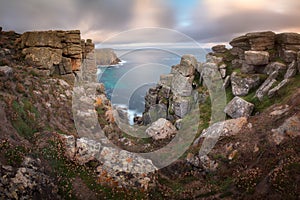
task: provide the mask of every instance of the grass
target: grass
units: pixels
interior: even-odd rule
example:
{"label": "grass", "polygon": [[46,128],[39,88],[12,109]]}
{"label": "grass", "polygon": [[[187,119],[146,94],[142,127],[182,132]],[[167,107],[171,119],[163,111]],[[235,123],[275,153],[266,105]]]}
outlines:
{"label": "grass", "polygon": [[277,103],[281,103],[285,101],[288,97],[290,97],[297,88],[300,88],[300,74],[299,74],[292,78],[291,78],[290,82],[280,90],[278,91],[277,95],[271,98],[268,98],[266,95],[260,102],[255,96],[255,90],[251,91],[250,92],[247,96],[243,97],[242,98],[247,101],[252,103],[255,105],[254,112],[261,112],[265,110],[267,108]]}

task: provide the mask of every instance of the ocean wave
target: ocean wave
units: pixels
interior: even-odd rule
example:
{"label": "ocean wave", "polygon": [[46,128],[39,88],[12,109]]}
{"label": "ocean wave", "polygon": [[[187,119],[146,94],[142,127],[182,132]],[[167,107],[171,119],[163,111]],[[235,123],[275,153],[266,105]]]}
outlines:
{"label": "ocean wave", "polygon": [[142,116],[142,113],[138,112],[137,110],[133,110],[129,109],[127,105],[123,104],[113,104],[114,107],[116,107],[124,109],[124,110],[127,114],[128,116],[128,120],[130,125],[134,125],[134,121],[133,120],[135,116]]}

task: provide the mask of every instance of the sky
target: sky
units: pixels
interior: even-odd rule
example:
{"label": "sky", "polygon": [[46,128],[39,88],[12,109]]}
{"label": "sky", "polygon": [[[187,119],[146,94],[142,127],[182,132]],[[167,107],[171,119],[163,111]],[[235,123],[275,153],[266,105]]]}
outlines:
{"label": "sky", "polygon": [[[172,40],[172,35],[160,30],[166,30],[173,31],[179,34],[185,35],[191,39],[203,44],[209,45],[213,45],[217,43],[226,43],[235,37],[249,32],[271,30],[275,32],[300,32],[300,0],[0,0],[0,25],[5,30],[14,30],[20,33],[32,30],[44,30],[57,29],[64,30],[77,29],[81,30],[82,38],[91,38],[96,43],[100,43],[104,41],[112,41],[115,43],[128,43],[129,38],[131,42],[141,37],[141,41],[150,43],[157,42],[171,42],[179,40],[176,35],[177,39]],[[160,28],[153,32],[135,31],[131,30],[140,30],[151,27]],[[159,37],[159,40],[152,40]]]}

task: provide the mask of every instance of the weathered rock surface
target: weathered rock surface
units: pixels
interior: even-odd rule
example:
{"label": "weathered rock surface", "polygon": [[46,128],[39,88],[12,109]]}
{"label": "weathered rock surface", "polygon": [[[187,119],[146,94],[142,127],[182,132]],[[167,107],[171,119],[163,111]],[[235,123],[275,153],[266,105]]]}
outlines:
{"label": "weathered rock surface", "polygon": [[265,73],[268,75],[269,75],[275,71],[279,73],[278,74],[284,75],[287,69],[287,68],[286,64],[285,64],[278,62],[272,62],[270,63],[269,63],[265,69]]}
{"label": "weathered rock surface", "polygon": [[296,60],[297,56],[297,52],[292,50],[286,50],[284,51],[283,52],[283,59],[286,63],[290,63]]}
{"label": "weathered rock surface", "polygon": [[[97,167],[97,171],[100,175],[99,177],[101,182],[108,179],[112,179],[117,182],[120,186],[129,187],[133,187],[138,182],[143,181],[150,182],[150,178],[146,174],[153,172],[157,169],[152,163],[152,161],[139,156],[136,154],[123,150],[119,150],[96,141],[85,138],[76,139],[72,136],[61,135],[62,139],[64,143],[64,146],[69,154],[66,156],[71,156],[70,159],[82,165],[87,163],[93,160],[102,163]],[[118,175],[121,173],[128,174],[126,177]]]}
{"label": "weathered rock surface", "polygon": [[278,77],[278,73],[279,72],[276,71],[272,72],[273,73],[269,75],[269,76],[264,82],[258,89],[255,96],[261,101],[263,100],[263,98],[273,86],[277,81],[276,78]]}
{"label": "weathered rock surface", "polygon": [[300,119],[295,115],[285,120],[283,124],[276,129],[272,129],[273,134],[271,135],[270,140],[276,144],[277,145],[279,145],[284,139],[289,138],[295,138],[300,136]]}
{"label": "weathered rock surface", "polygon": [[296,75],[297,71],[297,62],[294,60],[288,67],[288,68],[285,75],[284,74],[284,79],[288,79],[294,77]]}
{"label": "weathered rock surface", "polygon": [[220,122],[215,123],[213,124],[208,128],[204,130],[203,131],[199,137],[194,141],[193,145],[198,145],[200,140],[200,138],[205,137],[209,138],[209,137],[213,138],[220,137],[226,137],[238,134],[242,129],[248,122],[246,117],[239,117],[241,118],[232,119]]}
{"label": "weathered rock surface", "polygon": [[239,38],[234,38],[230,43],[230,45],[234,47],[239,48],[245,51],[251,50],[256,51],[264,51],[269,49],[273,49],[275,44],[275,33],[270,31],[265,31],[267,32],[257,32],[249,33],[243,36],[237,37]]}
{"label": "weathered rock surface", "polygon": [[247,64],[252,65],[267,65],[269,62],[269,53],[265,51],[246,51],[245,54],[245,59]]}
{"label": "weathered rock surface", "polygon": [[149,128],[147,128],[146,133],[155,140],[164,139],[168,138],[175,134],[177,129],[176,128],[171,122],[163,118],[161,118],[154,122],[153,122]]}
{"label": "weathered rock surface", "polygon": [[231,74],[231,80],[232,92],[234,96],[246,96],[252,88],[258,87],[261,82],[259,75],[244,75],[246,77],[242,77],[244,76],[242,75],[239,75],[235,72]]}
{"label": "weathered rock surface", "polygon": [[254,106],[253,104],[246,101],[239,97],[234,97],[228,104],[225,108],[224,112],[228,115],[233,118],[245,117],[249,117],[251,114],[254,108]]}
{"label": "weathered rock surface", "polygon": [[248,38],[250,46],[251,46],[251,50],[256,51],[264,51],[270,49],[274,49],[275,42],[275,38],[276,34],[274,32],[268,31],[266,32],[255,32],[246,34],[247,39]]}
{"label": "weathered rock surface", "polygon": [[90,56],[94,49],[94,43],[93,45],[90,39],[88,43],[81,39],[79,30],[72,31],[41,31],[25,32],[21,37],[20,47],[23,49],[22,52],[25,56],[25,60],[32,65],[40,69],[49,71],[49,74],[57,73],[61,75],[69,74],[80,69],[83,59],[87,59],[88,54]]}
{"label": "weathered rock surface", "polygon": [[175,74],[172,80],[172,83],[171,88],[173,92],[174,93],[179,95],[180,96],[184,96],[186,97],[191,95],[193,89],[192,84],[193,78],[195,77],[186,77],[179,73]]}

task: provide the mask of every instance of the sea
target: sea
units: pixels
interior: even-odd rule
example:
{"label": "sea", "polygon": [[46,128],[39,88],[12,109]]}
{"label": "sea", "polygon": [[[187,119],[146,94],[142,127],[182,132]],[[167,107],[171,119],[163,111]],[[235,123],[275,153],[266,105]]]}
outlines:
{"label": "sea", "polygon": [[98,66],[97,76],[99,82],[104,83],[107,95],[113,105],[126,109],[129,116],[129,121],[132,125],[134,116],[141,116],[145,107],[145,96],[148,89],[156,85],[160,79],[160,75],[170,73],[172,66],[180,63],[181,55],[190,54],[194,55],[199,62],[204,62],[206,54],[210,51],[208,49],[190,48],[170,48],[167,49],[145,48],[140,49],[113,49],[121,61],[118,65]]}

